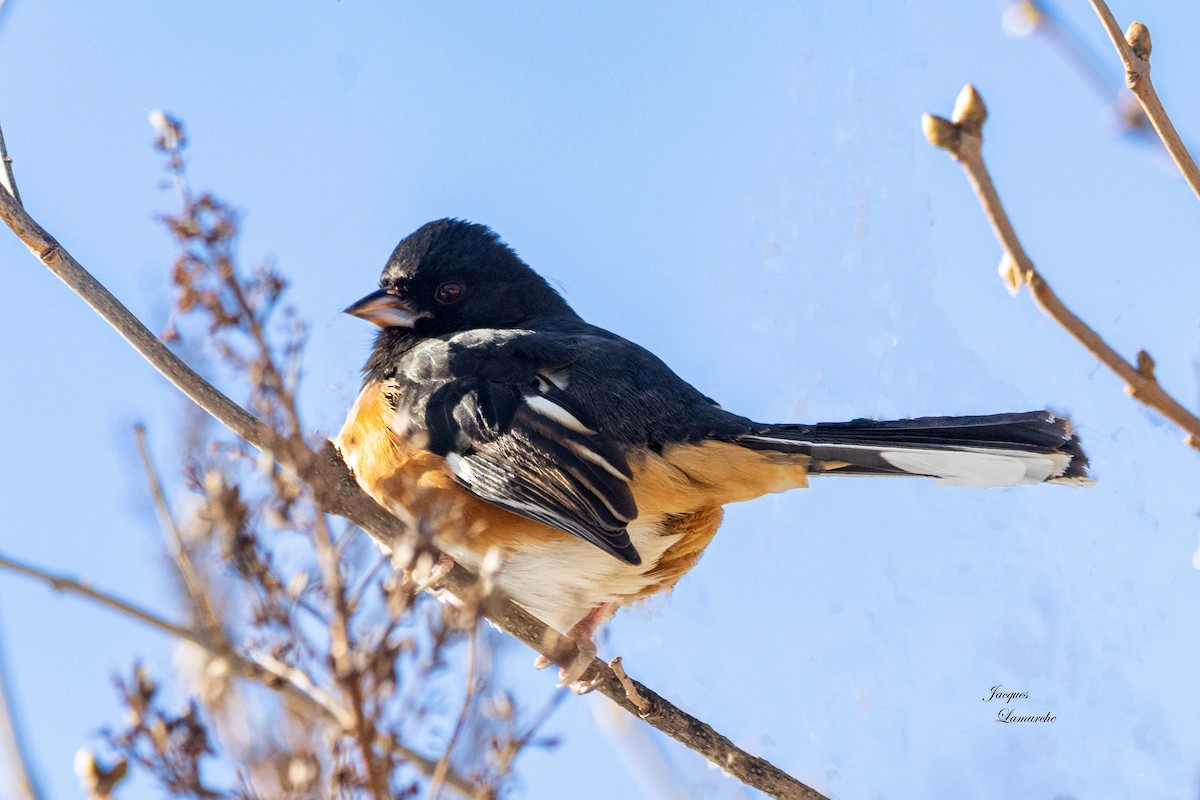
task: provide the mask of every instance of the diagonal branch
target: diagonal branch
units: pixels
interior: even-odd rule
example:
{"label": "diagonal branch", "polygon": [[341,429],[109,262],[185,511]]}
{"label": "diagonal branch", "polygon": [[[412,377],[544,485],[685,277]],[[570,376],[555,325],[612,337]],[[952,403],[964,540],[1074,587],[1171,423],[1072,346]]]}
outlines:
{"label": "diagonal branch", "polygon": [[[321,510],[350,520],[385,546],[416,540],[418,533],[363,493],[333,445],[327,442],[323,453],[314,453],[296,439],[284,438],[245,411],[180,360],[80,264],[5,191],[0,191],[0,217],[36,257],[120,333],[145,359],[202,409],[308,484]],[[634,682],[640,694],[654,703],[655,713],[644,718],[652,725],[701,755],[735,778],[774,797],[820,800],[823,796],[764,759],[749,754],[709,726],[681,710],[647,688]],[[578,652],[572,643],[552,648],[546,646],[562,637],[507,599],[493,592],[486,603],[487,615],[498,627],[561,664],[569,664]],[[597,689],[630,713],[640,714],[609,667],[596,658],[584,677],[599,676]],[[442,586],[461,596],[474,590],[477,578],[456,565],[442,581]]]}
{"label": "diagonal branch", "polygon": [[968,84],[960,94],[954,110],[953,121],[927,114],[923,118],[924,131],[930,143],[947,151],[963,168],[1004,251],[1000,272],[1015,295],[1021,284],[1027,285],[1036,304],[1103,363],[1125,381],[1127,394],[1160,413],[1187,432],[1186,443],[1200,450],[1200,420],[1166,392],[1159,383],[1154,373],[1154,361],[1143,349],[1138,352],[1136,365],[1130,363],[1105,342],[1094,330],[1066,307],[1045,281],[1024,249],[1002,204],[982,158],[982,126],[987,117],[983,102],[972,85]]}
{"label": "diagonal branch", "polygon": [[[3,169],[0,173],[0,183],[14,198],[19,205],[22,203],[13,170],[11,157],[9,157],[4,140],[2,131],[0,131],[0,160],[3,164]],[[3,0],[0,0],[0,9],[3,8]]]}
{"label": "diagonal branch", "polygon": [[[0,569],[5,569],[41,581],[56,591],[77,595],[180,639],[187,641],[229,664],[233,672],[243,679],[259,683],[286,696],[309,715],[329,722],[349,732],[353,730],[353,716],[338,704],[337,700],[312,682],[303,671],[283,663],[268,653],[243,655],[221,637],[172,622],[151,611],[74,578],[49,572],[39,567],[0,554]],[[423,775],[432,776],[438,768],[438,762],[415,751],[390,737],[380,735],[383,746],[412,763]],[[445,782],[465,796],[476,796],[478,787],[451,771],[446,775]]]}
{"label": "diagonal branch", "polygon": [[1200,172],[1169,117],[1158,96],[1152,82],[1150,72],[1151,37],[1148,29],[1139,22],[1133,22],[1123,36],[1115,18],[1104,0],[1089,0],[1115,47],[1125,69],[1126,83],[1140,102],[1145,113],[1170,155],[1194,193],[1200,198]]}
{"label": "diagonal branch", "polygon": [[147,480],[149,489],[170,554],[182,581],[183,587],[195,614],[199,628],[221,636],[219,618],[212,599],[189,554],[181,533],[171,513],[146,441],[145,427],[140,424],[135,427],[135,438],[139,454]]}
{"label": "diagonal branch", "polygon": [[2,745],[3,763],[7,763],[11,780],[10,789],[13,793],[14,800],[41,800],[42,796],[31,766],[31,761],[25,749],[25,742],[22,737],[11,701],[7,670],[8,664],[2,647],[0,647],[0,747]]}

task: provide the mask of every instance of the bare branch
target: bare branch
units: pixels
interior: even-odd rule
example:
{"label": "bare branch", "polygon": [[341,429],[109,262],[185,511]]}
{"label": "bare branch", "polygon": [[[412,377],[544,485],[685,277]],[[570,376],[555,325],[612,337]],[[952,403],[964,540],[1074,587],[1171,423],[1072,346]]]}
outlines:
{"label": "bare branch", "polygon": [[1153,374],[1152,360],[1141,350],[1138,357],[1140,368],[1124,359],[1089,326],[1066,307],[1045,281],[1024,249],[1002,204],[982,158],[982,128],[987,112],[973,86],[968,84],[958,98],[952,121],[926,113],[923,123],[926,135],[931,144],[946,150],[963,168],[1004,251],[1000,272],[1014,294],[1022,284],[1029,287],[1031,295],[1037,305],[1126,383],[1126,393],[1161,414],[1187,432],[1186,443],[1200,450],[1200,420],[1166,392]]}
{"label": "bare branch", "polygon": [[[212,386],[171,352],[8,194],[0,191],[0,216],[36,257],[119,332],[155,368],[210,415],[306,482],[323,512],[347,518],[387,547],[399,542],[417,540],[417,532],[363,493],[331,442],[320,455],[276,433]],[[821,795],[765,760],[742,750],[711,728],[636,682],[638,691],[656,705],[657,713],[647,722],[700,754],[737,779],[774,797],[820,799]],[[560,638],[544,624],[496,592],[491,594],[486,605],[488,618],[539,653],[547,654],[546,642]],[[639,713],[608,666],[596,658],[584,677],[599,676],[598,689],[631,713]],[[442,583],[453,593],[471,592],[477,578],[456,565]],[[574,645],[556,647],[553,654],[567,661],[576,655]],[[178,635],[191,640],[195,636],[181,631]]]}
{"label": "bare branch", "polygon": [[1108,68],[1108,64],[1091,48],[1078,29],[1055,13],[1053,9],[1036,0],[1013,0],[1004,12],[1004,25],[1006,32],[1013,36],[1022,37],[1036,32],[1061,54],[1105,105],[1110,106],[1123,130],[1147,142],[1154,141],[1149,123],[1136,98],[1120,91],[1121,83]]}
{"label": "bare branch", "polygon": [[135,428],[135,439],[159,520],[171,555],[197,616],[201,628],[215,635],[219,635],[219,618],[210,595],[188,553],[182,536],[169,508],[147,445],[145,427],[139,424]]}
{"label": "bare branch", "polygon": [[[213,639],[207,634],[170,621],[151,611],[71,577],[56,574],[0,554],[0,567],[42,581],[55,590],[85,597],[104,607],[135,619],[163,632],[187,641],[225,661],[239,677],[256,682],[288,696],[296,705],[314,718],[327,720],[350,733],[353,729],[353,716],[326,692],[313,684],[306,674],[265,653],[244,656],[226,642]],[[379,736],[380,744],[409,761],[426,776],[433,776],[438,762],[415,751],[390,737]],[[474,796],[479,788],[451,771],[446,778],[447,784],[466,796]]]}
{"label": "bare branch", "polygon": [[[0,173],[0,182],[5,190],[13,197],[18,205],[22,204],[12,165],[12,159],[8,154],[2,131],[0,131],[0,159],[3,163],[3,169]],[[2,13],[2,5],[0,5],[0,13]]]}
{"label": "bare branch", "polygon": [[30,765],[30,760],[24,748],[24,742],[10,700],[10,688],[8,682],[7,662],[3,648],[0,646],[0,747],[4,754],[4,761],[9,767],[11,779],[9,788],[13,793],[14,800],[41,800],[41,794]]}
{"label": "bare branch", "polygon": [[478,632],[479,620],[474,620],[470,630],[468,663],[466,670],[466,684],[463,701],[454,729],[435,770],[427,795],[430,800],[435,800],[439,797],[451,764],[451,758],[455,747],[465,726],[475,693],[477,682],[476,672],[478,660],[479,637]]}
{"label": "bare branch", "polygon": [[1200,199],[1200,171],[1181,139],[1160,100],[1151,80],[1150,67],[1151,40],[1149,30],[1140,23],[1134,21],[1123,36],[1115,18],[1104,0],[1089,0],[1115,47],[1125,69],[1126,83],[1140,102],[1145,113],[1172,158],[1196,196]]}

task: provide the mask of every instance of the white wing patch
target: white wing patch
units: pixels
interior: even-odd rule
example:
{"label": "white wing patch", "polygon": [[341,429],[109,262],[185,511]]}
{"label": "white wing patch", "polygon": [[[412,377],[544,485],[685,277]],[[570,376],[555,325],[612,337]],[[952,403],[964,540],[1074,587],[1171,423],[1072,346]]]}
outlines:
{"label": "white wing patch", "polygon": [[606,459],[581,443],[570,440],[564,440],[562,444],[584,459],[600,467],[614,477],[620,480],[627,481],[632,480],[632,475],[622,471],[613,465]]}
{"label": "white wing patch", "polygon": [[595,435],[596,431],[589,428],[565,408],[540,395],[526,395],[524,402],[530,409],[543,416],[574,432],[586,435]]}
{"label": "white wing patch", "polygon": [[552,384],[561,391],[565,391],[569,385],[569,376],[567,370],[552,371],[546,370],[538,372],[539,376]]}

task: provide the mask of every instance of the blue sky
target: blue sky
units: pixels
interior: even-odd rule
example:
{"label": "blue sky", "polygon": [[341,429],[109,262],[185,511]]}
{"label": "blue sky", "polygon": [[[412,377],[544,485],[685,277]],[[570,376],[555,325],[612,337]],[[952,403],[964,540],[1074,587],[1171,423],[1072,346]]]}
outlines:
{"label": "blue sky", "polygon": [[[290,298],[313,326],[302,401],[311,426],[333,432],[353,397],[371,331],[339,310],[371,289],[394,243],[427,220],[454,215],[491,225],[590,320],[647,346],[723,406],[767,422],[1053,409],[1071,414],[1093,460],[1096,487],[966,491],[916,481],[814,480],[812,489],[736,506],[704,559],[671,596],[618,615],[600,652],[734,739],[835,798],[1195,796],[1200,789],[1200,694],[1196,690],[1200,464],[1175,430],[1124,396],[1119,382],[1022,297],[1010,298],[995,273],[1000,254],[958,167],[922,140],[920,112],[948,113],[960,86],[973,80],[991,109],[984,154],[1030,254],[1062,297],[1124,354],[1149,349],[1165,386],[1197,408],[1200,208],[1169,162],[1153,148],[1121,134],[1108,107],[1045,40],[1004,35],[1001,2],[655,4],[47,3],[9,0],[0,34],[0,116],[27,209],[153,328],[167,319],[171,246],[152,214],[170,207],[146,114],[159,107],[185,120],[191,140],[191,176],[244,211],[243,259],[272,258],[294,281]],[[6,420],[3,551],[94,580],[153,606],[171,602],[157,531],[136,464],[131,427],[143,420],[168,465],[184,401],[11,238],[0,236],[5,290],[0,296],[0,417]],[[93,607],[0,573],[0,620],[12,681],[38,769],[53,797],[77,796],[71,755],[118,712],[108,678],[136,657],[168,671],[171,642]],[[676,744],[613,727],[597,697],[568,701],[549,725],[565,745],[523,760],[518,796],[664,796],[630,754],[659,753],[684,791],[716,797],[752,796]],[[1197,136],[1200,6],[1114,4],[1116,17],[1151,27],[1155,82],[1180,131]],[[1029,710],[1057,715],[1047,726],[998,725],[982,698],[995,683],[1030,693]],[[1117,93],[1118,62],[1085,3],[1060,10],[1107,66]],[[547,694],[552,676],[511,668],[518,692],[532,708]],[[524,666],[528,653],[512,647],[502,657]],[[126,796],[155,796],[144,783]]]}

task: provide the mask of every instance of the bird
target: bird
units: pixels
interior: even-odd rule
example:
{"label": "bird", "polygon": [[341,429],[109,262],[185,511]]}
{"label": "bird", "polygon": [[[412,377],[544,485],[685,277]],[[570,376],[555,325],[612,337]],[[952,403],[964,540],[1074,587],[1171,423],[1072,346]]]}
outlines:
{"label": "bird", "polygon": [[452,503],[460,521],[440,532],[435,543],[451,560],[474,572],[489,569],[502,592],[576,645],[577,657],[560,669],[560,683],[586,692],[579,679],[596,653],[594,634],[618,609],[672,588],[696,563],[720,526],[725,505],[800,487],[817,476],[924,476],[949,485],[985,487],[1043,483],[1089,484],[1087,459],[1068,419],[1048,411],[807,424],[758,422],[723,409],[646,349],[582,319],[553,287],[486,225],[444,218],[419,228],[400,242],[384,266],[377,288],[345,310],[379,327],[363,372],[363,385],[334,443],[362,489],[392,512],[419,516]]}

